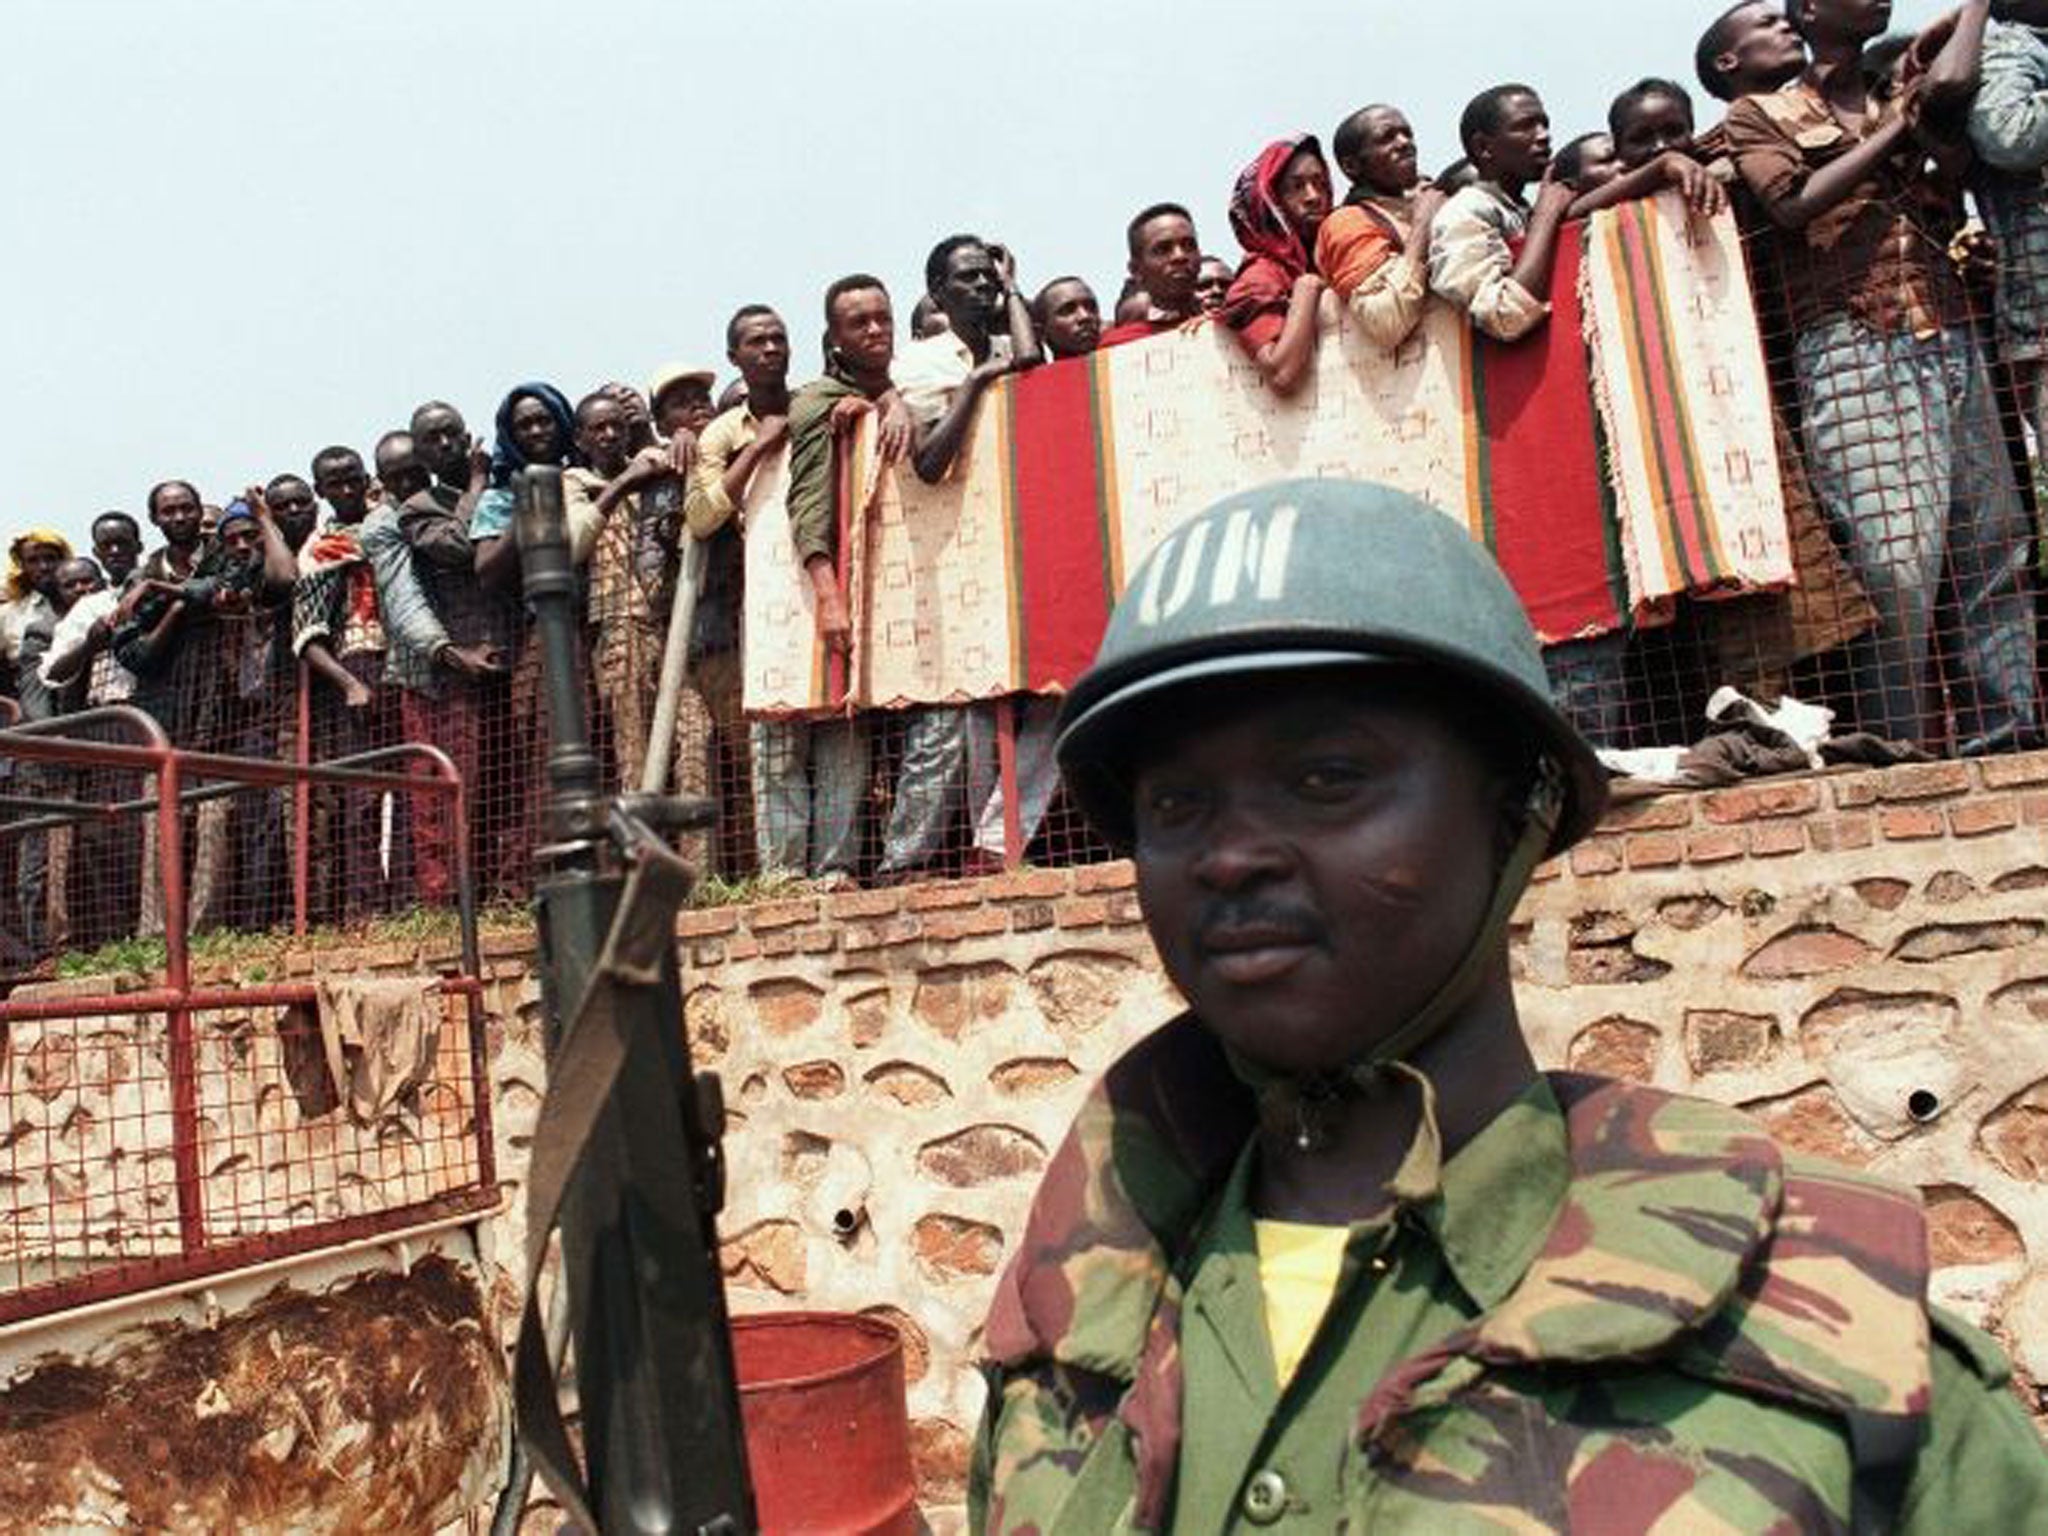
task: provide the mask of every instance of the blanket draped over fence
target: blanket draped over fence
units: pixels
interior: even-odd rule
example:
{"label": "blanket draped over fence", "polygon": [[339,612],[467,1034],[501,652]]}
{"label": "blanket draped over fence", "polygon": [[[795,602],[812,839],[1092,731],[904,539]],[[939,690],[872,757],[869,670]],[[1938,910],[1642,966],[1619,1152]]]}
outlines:
{"label": "blanket draped over fence", "polygon": [[1062,691],[1089,663],[1126,572],[1187,516],[1248,485],[1293,476],[1340,476],[1392,483],[1452,515],[1499,558],[1546,644],[1665,621],[1680,594],[1712,598],[1783,587],[1793,579],[1765,370],[1733,220],[1695,220],[1670,193],[1598,215],[1560,240],[1549,324],[1512,347],[1477,338],[1459,314],[1437,304],[1398,353],[1380,352],[1328,302],[1314,377],[1293,399],[1274,397],[1229,335],[1206,323],[1002,380],[985,395],[968,441],[945,482],[927,487],[906,468],[877,470],[868,427],[849,438],[841,457],[841,574],[850,596],[856,643],[851,668],[830,664],[815,639],[810,590],[790,551],[781,472],[758,476],[747,505],[745,704],[750,712],[789,715]]}

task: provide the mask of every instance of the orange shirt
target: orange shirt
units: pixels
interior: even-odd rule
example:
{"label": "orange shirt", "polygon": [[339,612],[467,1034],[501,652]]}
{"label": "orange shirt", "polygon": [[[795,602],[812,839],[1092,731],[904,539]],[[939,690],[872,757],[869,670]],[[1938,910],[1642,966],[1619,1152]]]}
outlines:
{"label": "orange shirt", "polygon": [[1402,252],[1405,244],[1390,224],[1390,214],[1346,203],[1325,218],[1318,235],[1315,257],[1316,269],[1346,302],[1370,274]]}

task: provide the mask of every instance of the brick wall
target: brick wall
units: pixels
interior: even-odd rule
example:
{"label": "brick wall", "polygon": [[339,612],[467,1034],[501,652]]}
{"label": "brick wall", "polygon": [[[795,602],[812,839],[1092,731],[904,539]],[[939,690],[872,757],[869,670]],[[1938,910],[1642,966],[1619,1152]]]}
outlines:
{"label": "brick wall", "polygon": [[[1999,1332],[2034,1379],[2048,1382],[2048,754],[1993,761],[1834,774],[1625,801],[1570,859],[1540,872],[1512,938],[1525,1025],[1544,1063],[1608,1072],[1748,1106],[1789,1143],[1869,1166],[1927,1192],[1943,1299]],[[687,913],[688,1015],[697,1060],[722,1072],[731,1113],[724,1259],[736,1310],[804,1307],[876,1312],[898,1323],[908,1341],[913,1432],[928,1508],[957,1505],[981,1389],[969,1367],[988,1295],[1042,1168],[1090,1081],[1135,1038],[1177,1008],[1142,926],[1127,863]],[[529,940],[506,934],[486,942],[499,1163],[511,1198],[486,1235],[499,1317],[516,1317],[521,1178],[544,1077]],[[287,975],[324,967],[409,969],[434,958],[393,947],[368,954],[286,956]]]}
{"label": "brick wall", "polygon": [[[1865,1165],[1925,1190],[1933,1216],[1941,1298],[1998,1330],[2037,1379],[2048,1373],[2048,755],[1816,776],[1625,801],[1570,859],[1542,870],[1513,931],[1525,1024],[1544,1063],[1607,1072],[1749,1106],[1789,1143]],[[1143,929],[1126,863],[689,914],[690,1020],[701,1060],[722,1070],[734,1116],[727,1264],[737,1306],[818,1306],[887,1312],[911,1337],[912,1413],[929,1498],[957,1498],[980,1388],[967,1368],[987,1296],[1041,1169],[1090,1080],[1137,1035],[1176,1008]]]}

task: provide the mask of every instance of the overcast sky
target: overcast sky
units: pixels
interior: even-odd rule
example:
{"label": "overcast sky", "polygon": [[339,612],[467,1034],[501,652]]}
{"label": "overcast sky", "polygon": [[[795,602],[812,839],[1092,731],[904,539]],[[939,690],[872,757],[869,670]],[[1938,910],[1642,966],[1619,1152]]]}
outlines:
{"label": "overcast sky", "polygon": [[[1210,250],[1235,257],[1223,213],[1234,174],[1268,138],[1303,128],[1324,136],[1349,108],[1387,98],[1410,110],[1430,169],[1454,158],[1457,111],[1483,85],[1520,77],[1549,98],[1558,141],[1599,124],[1611,96],[1644,73],[1690,78],[1691,47],[1720,0],[1368,0],[1222,4],[1219,0],[1043,0],[1033,5],[827,0],[626,0],[545,7],[526,0],[7,0],[8,66],[1,96],[5,370],[0,372],[0,528],[51,522],[77,536],[106,507],[137,511],[154,480],[191,477],[211,499],[307,461],[330,440],[364,447],[430,396],[452,398],[481,432],[510,384],[542,377],[574,396],[612,376],[641,383],[671,359],[723,365],[723,319],[741,302],[772,302],[790,318],[800,375],[816,370],[821,288],[841,272],[872,269],[891,283],[905,318],[930,244],[963,228],[1011,243],[1028,287],[1070,270],[1114,291],[1127,216],[1153,199],[1188,202]],[[1933,0],[1905,0],[1897,25],[1931,19]]]}

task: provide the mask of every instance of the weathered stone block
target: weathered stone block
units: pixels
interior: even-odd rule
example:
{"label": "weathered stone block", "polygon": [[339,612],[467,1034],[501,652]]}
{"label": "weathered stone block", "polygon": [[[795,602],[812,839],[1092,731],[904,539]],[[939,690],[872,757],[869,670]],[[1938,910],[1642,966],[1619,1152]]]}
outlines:
{"label": "weathered stone block", "polygon": [[1954,870],[1946,870],[1937,873],[1927,881],[1923,893],[1929,902],[1942,905],[1953,905],[1977,894],[1977,886],[1968,876]]}
{"label": "weathered stone block", "polygon": [[804,1289],[807,1278],[807,1260],[801,1228],[794,1220],[775,1219],[758,1222],[724,1241],[720,1246],[721,1271],[729,1282],[738,1286],[772,1290],[784,1295],[796,1295]]}
{"label": "weathered stone block", "polygon": [[1716,826],[1691,833],[1686,837],[1685,856],[1687,862],[1698,865],[1707,865],[1727,862],[1740,858],[1746,853],[1748,845],[1742,827]]}
{"label": "weathered stone block", "polygon": [[1902,938],[1894,947],[1893,955],[1900,960],[1918,964],[1932,964],[1965,955],[2015,949],[2034,942],[2048,931],[2048,923],[2030,919],[1970,924],[1937,924],[1916,929]]}
{"label": "weathered stone block", "polygon": [[748,989],[748,1005],[754,1020],[773,1035],[793,1035],[814,1026],[822,1015],[825,998],[822,988],[801,978],[778,976],[755,981]]}
{"label": "weathered stone block", "polygon": [[1602,832],[1665,830],[1681,829],[1692,825],[1695,817],[1694,796],[1676,793],[1644,796],[1615,801],[1603,817],[1600,826]]}
{"label": "weathered stone block", "polygon": [[1823,1082],[1786,1095],[1748,1101],[1741,1106],[1753,1113],[1773,1136],[1795,1150],[1855,1166],[1865,1165],[1883,1145],[1865,1132],[1851,1118],[1834,1089]]}
{"label": "weathered stone block", "polygon": [[1990,1000],[1994,1013],[2010,1012],[2019,1018],[2035,1023],[2048,1024],[2048,977],[2020,980],[1994,993]]}
{"label": "weathered stone block", "polygon": [[1802,978],[1847,969],[1867,962],[1877,953],[1872,946],[1858,936],[1830,926],[1799,926],[1779,934],[1753,952],[1741,965],[1742,974],[1754,979],[1769,980]]}
{"label": "weathered stone block", "polygon": [[1879,774],[1879,795],[1885,801],[1901,801],[1939,798],[1966,793],[1972,788],[1970,764],[1959,761],[1896,766]]}
{"label": "weathered stone block", "polygon": [[1021,1058],[998,1065],[990,1072],[990,1083],[1001,1093],[1015,1097],[1027,1097],[1056,1091],[1064,1087],[1080,1075],[1080,1069],[1070,1060],[1063,1058]]}
{"label": "weathered stone block", "polygon": [[784,1084],[794,1097],[804,1100],[818,1100],[835,1098],[844,1093],[846,1086],[846,1073],[837,1063],[829,1060],[818,1060],[793,1065],[782,1072]]}
{"label": "weathered stone block", "polygon": [[1938,808],[1910,805],[1883,807],[1878,814],[1879,828],[1888,841],[1923,841],[1943,837],[1947,826]]}
{"label": "weathered stone block", "polygon": [[1958,838],[1974,838],[2015,829],[2019,822],[2019,802],[2012,797],[1988,798],[1979,796],[1948,806],[1948,821],[1951,832]]}
{"label": "weathered stone block", "polygon": [[949,1041],[956,1041],[1002,1017],[1010,1008],[1016,988],[1017,972],[1006,962],[984,962],[975,964],[933,967],[920,973],[911,1002],[911,1013],[920,1022]]}
{"label": "weathered stone block", "polygon": [[1961,1186],[1945,1184],[1924,1188],[1931,1257],[1936,1265],[1993,1264],[2025,1259],[2025,1248],[2017,1228],[2002,1212],[1978,1195]]}
{"label": "weathered stone block", "polygon": [[1911,882],[1887,877],[1873,877],[1852,882],[1851,889],[1858,899],[1875,910],[1886,912],[1895,911],[1912,892]]}
{"label": "weathered stone block", "polygon": [[1996,1109],[1981,1125],[1978,1136],[1979,1147],[2001,1171],[2017,1181],[2048,1184],[2048,1081],[2038,1082]]}
{"label": "weathered stone block", "polygon": [[1805,816],[1818,808],[1819,787],[1809,779],[1795,779],[1786,781],[1744,785],[1707,794],[1703,801],[1706,818],[1717,823],[1737,823],[1768,818]]}
{"label": "weathered stone block", "polygon": [[929,1336],[924,1328],[908,1313],[897,1306],[882,1304],[862,1308],[862,1314],[887,1323],[896,1329],[902,1343],[906,1385],[914,1387],[924,1380],[930,1368],[932,1350]]}
{"label": "weathered stone block", "polygon": [[1002,1260],[1004,1241],[1001,1231],[988,1223],[945,1214],[931,1214],[920,1219],[912,1229],[912,1248],[915,1260],[928,1279],[940,1282],[993,1275]]}
{"label": "weathered stone block", "polygon": [[1032,965],[1026,975],[1048,1022],[1065,1037],[1092,1034],[1114,1013],[1131,985],[1139,979],[1143,967],[1130,955],[1104,951],[1076,950],[1050,956]]}
{"label": "weathered stone block", "polygon": [[816,921],[819,915],[819,903],[813,897],[758,905],[747,909],[748,927],[757,934]]}
{"label": "weathered stone block", "polygon": [[1046,1149],[1036,1138],[1015,1126],[983,1123],[923,1145],[916,1158],[921,1173],[951,1188],[968,1188],[1034,1173],[1045,1163]]}
{"label": "weathered stone block", "polygon": [[1614,1015],[1587,1026],[1572,1041],[1568,1061],[1573,1070],[1645,1083],[1653,1078],[1662,1043],[1662,1034],[1653,1024]]}
{"label": "weathered stone block", "polygon": [[1782,1034],[1775,1016],[1715,1010],[1687,1010],[1683,1031],[1688,1065],[1697,1076],[1720,1072],[1757,1070],[1769,1064],[1782,1045]]}
{"label": "weathered stone block", "polygon": [[1685,840],[1681,835],[1669,832],[1651,832],[1630,835],[1626,841],[1626,858],[1629,869],[1645,870],[1672,867],[1682,863],[1685,857]]}
{"label": "weathered stone block", "polygon": [[911,1458],[921,1500],[932,1502],[955,1502],[965,1497],[971,1452],[969,1436],[959,1425],[939,1419],[916,1419],[910,1426]]}
{"label": "weathered stone block", "polygon": [[1730,909],[1726,903],[1708,893],[1667,899],[1659,904],[1658,913],[1661,920],[1673,928],[1688,932],[1697,930],[1725,915]]}
{"label": "weathered stone block", "polygon": [[942,1076],[926,1068],[906,1061],[891,1061],[873,1068],[863,1078],[867,1084],[904,1107],[926,1108],[952,1097],[952,1090]]}

